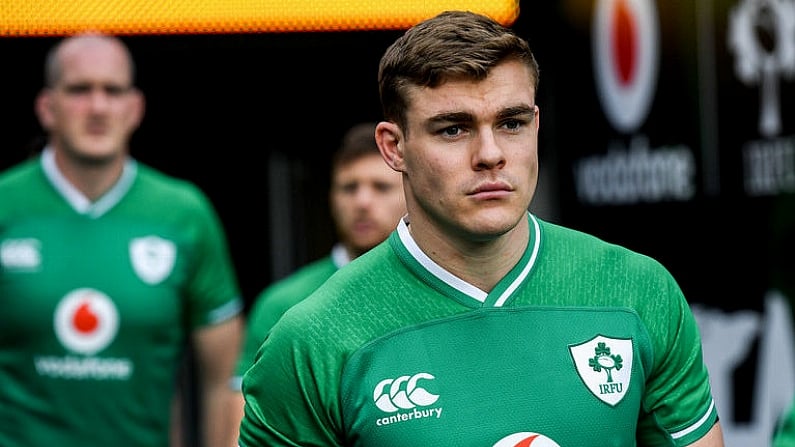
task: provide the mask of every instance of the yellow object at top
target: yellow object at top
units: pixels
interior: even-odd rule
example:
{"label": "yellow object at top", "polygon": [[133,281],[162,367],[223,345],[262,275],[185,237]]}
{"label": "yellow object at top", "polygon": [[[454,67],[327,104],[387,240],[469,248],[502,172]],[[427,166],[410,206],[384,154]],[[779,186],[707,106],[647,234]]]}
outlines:
{"label": "yellow object at top", "polygon": [[424,19],[446,10],[469,10],[488,15],[504,25],[511,25],[519,15],[519,0],[471,0],[463,1],[441,0],[165,0],[79,0],[75,1],[53,0],[0,0],[0,36],[61,36],[88,30],[100,31],[115,34],[186,34],[348,31],[405,29]]}

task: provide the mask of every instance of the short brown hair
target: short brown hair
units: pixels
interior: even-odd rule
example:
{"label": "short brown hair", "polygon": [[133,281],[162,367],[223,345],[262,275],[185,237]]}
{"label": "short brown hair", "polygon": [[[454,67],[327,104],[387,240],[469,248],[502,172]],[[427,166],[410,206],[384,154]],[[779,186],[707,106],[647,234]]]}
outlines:
{"label": "short brown hair", "polygon": [[332,163],[332,173],[336,171],[340,166],[346,165],[366,155],[370,155],[374,154],[380,156],[380,152],[375,139],[375,133],[376,123],[372,122],[363,122],[354,125],[348,129],[342,138],[339,146],[333,156]]}
{"label": "short brown hair", "polygon": [[507,59],[516,59],[525,63],[530,69],[532,75],[533,89],[537,90],[539,78],[538,64],[527,42],[510,29],[503,26],[487,16],[467,11],[446,11],[413,26],[389,47],[381,58],[378,74],[380,98],[385,119],[395,122],[405,129],[406,119],[405,114],[408,104],[406,90],[408,86],[436,87],[450,79],[459,78],[481,80],[486,78],[492,68]]}

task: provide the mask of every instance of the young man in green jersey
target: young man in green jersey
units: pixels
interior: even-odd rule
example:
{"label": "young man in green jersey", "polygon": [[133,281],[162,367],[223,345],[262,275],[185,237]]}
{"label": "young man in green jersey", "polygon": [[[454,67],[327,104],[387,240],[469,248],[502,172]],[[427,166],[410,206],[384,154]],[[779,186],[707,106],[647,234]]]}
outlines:
{"label": "young man in green jersey", "polygon": [[242,417],[244,404],[240,383],[245,372],[254,362],[256,353],[269,330],[285,311],[305,298],[340,268],[386,239],[406,212],[400,174],[389,167],[382,158],[375,140],[376,123],[357,123],[346,131],[338,148],[333,156],[330,175],[329,205],[338,240],[329,254],[302,267],[290,275],[268,286],[255,300],[248,317],[242,354],[238,360],[237,373],[231,384],[238,397],[237,401],[230,413],[238,426]]}
{"label": "young man in green jersey", "polygon": [[45,85],[35,101],[35,111],[49,139],[41,154],[0,174],[0,297],[4,310],[0,314],[0,446],[123,446],[160,447],[169,446],[171,405],[186,343],[192,343],[197,367],[202,445],[219,446],[235,428],[225,423],[229,399],[228,379],[233,371],[241,336],[242,302],[222,225],[207,197],[193,184],[166,175],[133,160],[129,153],[129,140],[144,115],[144,97],[134,84],[134,63],[124,42],[111,36],[89,33],[63,39],[48,53],[45,64]]}
{"label": "young man in green jersey", "polygon": [[255,363],[244,376],[245,414],[240,429],[239,446],[521,446],[544,447],[617,446],[676,446],[723,447],[722,435],[702,354],[698,328],[677,282],[661,264],[646,256],[538,218],[528,211],[538,178],[537,142],[541,111],[536,103],[539,69],[527,42],[486,16],[450,10],[415,25],[386,50],[379,67],[379,86],[385,120],[377,125],[376,139],[386,162],[402,174],[408,213],[387,240],[341,269],[308,298],[287,311],[268,334]]}

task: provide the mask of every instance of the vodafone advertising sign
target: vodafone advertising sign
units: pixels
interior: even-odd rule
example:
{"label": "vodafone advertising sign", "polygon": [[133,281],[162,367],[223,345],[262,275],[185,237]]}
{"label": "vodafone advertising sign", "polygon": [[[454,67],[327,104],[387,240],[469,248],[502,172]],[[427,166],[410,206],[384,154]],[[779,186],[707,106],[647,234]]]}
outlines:
{"label": "vodafone advertising sign", "polygon": [[[795,353],[792,313],[795,292],[795,0],[710,0],[694,2],[669,2],[649,0],[596,0],[558,7],[560,20],[551,70],[542,56],[541,108],[546,138],[541,140],[541,161],[555,161],[560,221],[659,259],[671,270],[691,304],[697,318],[727,445],[769,445],[776,425],[795,398]],[[552,118],[542,112],[554,110]]]}

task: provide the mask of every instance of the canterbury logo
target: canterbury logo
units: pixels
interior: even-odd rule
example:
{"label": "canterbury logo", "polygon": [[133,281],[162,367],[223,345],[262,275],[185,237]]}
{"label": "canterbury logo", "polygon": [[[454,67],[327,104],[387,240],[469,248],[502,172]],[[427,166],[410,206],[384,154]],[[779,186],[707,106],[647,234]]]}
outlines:
{"label": "canterbury logo", "polygon": [[22,239],[8,239],[0,243],[0,266],[8,268],[9,270],[18,269],[38,269],[41,264],[41,244],[39,240],[32,238],[26,238]]}
{"label": "canterbury logo", "polygon": [[383,411],[391,413],[404,410],[432,405],[438,400],[439,396],[431,393],[422,386],[422,382],[434,380],[434,376],[428,373],[419,373],[412,376],[402,376],[395,379],[385,379],[378,383],[374,390],[374,401],[377,407]]}

